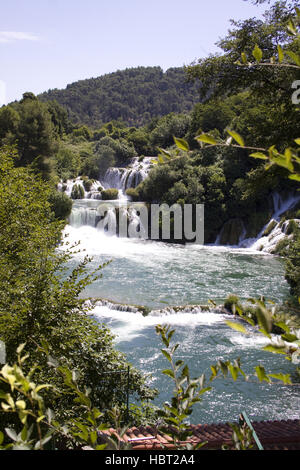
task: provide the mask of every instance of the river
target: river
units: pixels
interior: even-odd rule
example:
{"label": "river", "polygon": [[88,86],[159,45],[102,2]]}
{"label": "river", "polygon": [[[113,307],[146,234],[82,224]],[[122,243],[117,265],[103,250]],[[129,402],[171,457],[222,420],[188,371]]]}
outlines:
{"label": "river", "polygon": [[[246,336],[229,328],[225,322],[227,315],[211,312],[193,313],[188,306],[179,312],[162,310],[168,306],[204,304],[210,299],[220,304],[231,292],[245,299],[262,295],[277,302],[284,301],[288,296],[289,289],[284,277],[284,264],[280,258],[248,249],[237,249],[214,246],[180,245],[141,240],[112,237],[88,224],[92,217],[83,214],[82,207],[91,208],[91,202],[74,202],[72,225],[66,227],[70,242],[80,241],[85,254],[92,256],[91,268],[110,260],[110,264],[103,269],[103,278],[93,283],[84,293],[85,297],[104,298],[126,304],[147,306],[152,312],[146,317],[139,313],[121,311],[111,306],[96,306],[92,313],[97,320],[108,325],[116,336],[116,347],[127,355],[129,361],[150,376],[149,383],[161,391],[155,403],[160,404],[170,399],[174,385],[160,372],[169,365],[160,352],[162,346],[155,332],[155,324],[170,324],[176,328],[175,341],[181,343],[176,355],[188,363],[193,375],[209,374],[210,366],[220,360],[241,358],[246,373],[251,373],[256,365],[263,364],[268,372],[292,372],[295,366],[289,363],[284,357],[261,351],[267,340],[251,328]],[[241,411],[246,411],[252,420],[300,418],[300,388],[281,385],[257,384],[254,377],[249,383],[242,378],[235,381],[228,379],[218,379],[212,384],[213,388],[195,408],[191,418],[192,423],[213,423],[236,420]],[[70,265],[75,266],[82,254],[75,254]]]}

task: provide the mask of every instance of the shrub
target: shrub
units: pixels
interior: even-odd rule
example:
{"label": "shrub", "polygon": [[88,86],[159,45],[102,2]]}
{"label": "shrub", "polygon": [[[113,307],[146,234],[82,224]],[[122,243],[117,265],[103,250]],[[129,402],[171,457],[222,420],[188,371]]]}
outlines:
{"label": "shrub", "polygon": [[92,186],[94,182],[93,180],[88,178],[89,177],[87,177],[83,179],[83,185],[86,192],[92,191],[91,190]]}
{"label": "shrub", "polygon": [[84,190],[82,186],[78,184],[75,184],[72,189],[71,196],[72,199],[83,199],[84,197]]}
{"label": "shrub", "polygon": [[118,199],[118,189],[112,188],[104,190],[103,190],[101,194],[103,200],[114,200]]}
{"label": "shrub", "polygon": [[65,219],[70,215],[72,208],[72,200],[63,192],[54,191],[50,196],[49,200],[51,207],[51,208],[54,213],[56,218],[61,220]]}
{"label": "shrub", "polygon": [[132,200],[133,201],[138,201],[139,199],[139,193],[136,188],[128,188],[126,191],[126,195],[130,197]]}

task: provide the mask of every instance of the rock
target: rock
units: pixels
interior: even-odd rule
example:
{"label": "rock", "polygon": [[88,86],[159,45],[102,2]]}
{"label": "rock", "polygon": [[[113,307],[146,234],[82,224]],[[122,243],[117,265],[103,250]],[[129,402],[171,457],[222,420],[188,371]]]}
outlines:
{"label": "rock", "polygon": [[263,237],[265,236],[269,236],[270,234],[273,230],[278,224],[278,222],[276,222],[273,218],[269,223],[265,230],[264,231],[262,235]]}
{"label": "rock", "polygon": [[230,246],[238,245],[241,237],[245,231],[244,224],[242,220],[243,219],[232,219],[227,222],[224,225],[221,232],[220,241],[219,240],[220,245],[232,245]]}

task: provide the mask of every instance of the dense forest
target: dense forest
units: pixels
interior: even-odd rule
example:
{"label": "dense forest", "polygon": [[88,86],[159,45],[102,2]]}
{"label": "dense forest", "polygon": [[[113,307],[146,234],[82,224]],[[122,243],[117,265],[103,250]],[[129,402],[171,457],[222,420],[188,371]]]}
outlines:
{"label": "dense forest", "polygon": [[[205,242],[213,243],[224,224],[235,224],[226,243],[233,244],[240,238],[241,220],[249,237],[255,237],[270,218],[274,210],[271,197],[273,192],[296,192],[299,188],[298,160],[293,168],[297,174],[290,180],[290,166],[267,164],[263,158],[252,158],[246,145],[234,145],[227,132],[235,130],[251,148],[267,149],[273,146],[280,152],[291,149],[286,156],[298,151],[294,145],[300,134],[299,106],[293,103],[291,85],[299,76],[300,35],[285,33],[295,10],[286,2],[276,2],[267,12],[263,21],[255,19],[233,22],[227,36],[218,42],[224,53],[203,59],[187,68],[171,68],[164,73],[159,67],[138,67],[71,84],[64,90],[51,90],[39,96],[26,92],[21,100],[0,108],[0,339],[5,342],[9,361],[20,364],[13,369],[5,369],[2,378],[5,390],[0,392],[0,398],[7,402],[0,413],[1,425],[17,428],[22,423],[23,435],[16,438],[28,445],[27,433],[31,423],[35,424],[34,436],[41,444],[39,421],[52,422],[45,409],[54,409],[58,421],[71,423],[67,434],[56,422],[54,429],[70,447],[87,442],[94,446],[97,419],[104,416],[109,423],[118,422],[116,406],[124,412],[126,398],[119,386],[127,378],[116,376],[105,382],[105,374],[115,368],[120,372],[129,367],[125,357],[115,350],[110,330],[87,316],[88,308],[80,298],[86,286],[101,275],[102,265],[89,272],[88,256],[70,273],[65,265],[72,255],[56,249],[63,240],[62,232],[72,208],[72,200],[62,191],[57,191],[58,185],[81,176],[87,188],[111,167],[127,167],[135,156],[140,162],[147,156],[158,157],[145,180],[127,193],[134,201],[205,205]],[[287,261],[286,274],[293,295],[292,304],[296,310],[300,293],[300,229],[296,224],[291,228],[293,239],[282,244],[276,254],[284,255]],[[157,392],[147,386],[144,375],[132,366],[130,374],[131,392],[140,399],[150,400]],[[42,401],[30,380],[34,373],[36,383],[50,383],[53,390],[47,390]],[[272,330],[265,322],[266,308],[260,300],[256,319],[269,335]],[[274,58],[291,51],[285,58],[294,59],[294,67],[274,67]],[[134,424],[144,422],[152,417],[156,410],[145,406]],[[216,141],[217,145],[201,146],[195,137],[209,133]],[[19,400],[11,405],[10,385],[18,383]],[[36,407],[36,413],[26,414],[19,395]],[[261,53],[269,67],[248,62],[254,57]],[[291,219],[300,219],[300,204],[286,215]],[[183,139],[183,149],[175,143],[174,138]],[[21,357],[25,342],[29,357]],[[12,421],[6,410],[16,413]],[[52,436],[45,433],[45,444]],[[70,372],[77,367],[79,376]],[[281,323],[281,332],[289,330]],[[163,343],[168,343],[163,329]],[[0,446],[4,437],[0,431]]]}
{"label": "dense forest", "polygon": [[86,124],[94,128],[112,120],[119,120],[130,126],[139,126],[145,124],[155,117],[160,117],[172,112],[177,113],[189,112],[198,99],[197,91],[200,86],[188,82],[183,68],[170,68],[165,72],[159,67],[138,67],[115,72],[96,78],[78,81],[67,86],[65,90],[50,90],[40,95],[41,101],[55,100],[65,107],[72,122]]}

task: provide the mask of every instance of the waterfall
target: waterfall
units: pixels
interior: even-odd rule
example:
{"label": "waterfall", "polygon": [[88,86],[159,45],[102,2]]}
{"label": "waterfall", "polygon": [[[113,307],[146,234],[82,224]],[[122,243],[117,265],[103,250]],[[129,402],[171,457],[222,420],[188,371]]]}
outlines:
{"label": "waterfall", "polygon": [[[237,246],[240,248],[249,248],[258,251],[262,251],[270,253],[274,252],[275,249],[278,242],[291,235],[286,233],[289,225],[289,220],[280,225],[280,219],[283,214],[294,208],[296,204],[300,202],[300,197],[299,193],[295,192],[284,194],[280,194],[277,190],[271,194],[272,209],[273,213],[271,219],[261,230],[255,238],[246,238],[247,231],[243,221],[240,219],[233,219],[225,223],[218,234],[214,245],[220,246],[226,244],[229,246]],[[232,239],[230,226],[237,225],[238,221],[240,225],[239,231],[235,229],[236,235],[235,239],[239,235],[238,244],[230,243],[230,239]],[[300,224],[300,221],[295,220],[295,223]]]}
{"label": "waterfall", "polygon": [[277,192],[273,192],[272,196],[274,211],[272,218],[276,220],[279,220],[280,216],[286,212],[291,209],[300,201],[300,197],[299,193],[292,193],[287,195],[286,199],[281,195]]}
{"label": "waterfall", "polygon": [[241,241],[245,238],[247,231],[244,223],[242,219],[231,219],[224,224],[218,235],[214,244],[217,246],[228,245],[234,247],[240,246]]}
{"label": "waterfall", "polygon": [[144,157],[143,161],[139,161],[139,158],[135,158],[131,161],[130,165],[126,168],[122,168],[114,167],[108,168],[102,180],[101,181],[101,185],[106,189],[114,188],[119,190],[119,198],[125,195],[127,189],[134,188],[140,184],[147,177],[151,164],[152,157]]}
{"label": "waterfall", "polygon": [[[285,197],[277,192],[271,194],[273,205],[273,214],[270,221],[265,225],[255,239],[242,239],[239,246],[243,248],[250,248],[257,251],[261,251],[269,253],[274,253],[277,245],[280,241],[288,237],[293,237],[287,233],[290,221],[288,220],[281,224],[280,221],[280,217],[289,210],[293,209],[300,200],[300,195],[297,193],[290,193]],[[300,225],[300,221],[293,219],[296,224]]]}
{"label": "waterfall", "polygon": [[98,203],[92,200],[88,201],[76,200],[78,201],[74,201],[73,206],[71,213],[69,217],[69,224],[74,227],[77,228],[84,226],[96,227],[98,220],[99,222],[99,217],[97,217],[97,209]]}
{"label": "waterfall", "polygon": [[98,188],[102,186],[100,182],[101,181],[94,180],[92,185],[90,189],[90,191],[86,191],[84,185],[84,183],[81,177],[76,177],[78,178],[68,180],[64,183],[60,182],[57,187],[58,191],[63,192],[69,197],[71,198],[73,188],[76,185],[82,188],[82,199],[94,199],[98,200],[101,199],[101,194]]}
{"label": "waterfall", "polygon": [[85,188],[83,179],[79,177],[58,183],[57,189],[62,192],[65,192],[66,195],[71,198],[74,187],[77,186],[80,188],[80,199],[102,200],[101,192],[101,188],[108,189],[114,188],[119,191],[118,198],[119,199],[127,200],[126,194],[126,190],[130,188],[134,188],[144,181],[147,176],[150,169],[153,157],[144,157],[141,161],[137,158],[132,159],[128,167],[121,168],[115,167],[108,168],[104,176],[101,180],[93,180],[92,185],[87,192]]}
{"label": "waterfall", "polygon": [[139,214],[139,209],[125,203],[125,205],[120,201],[115,201],[115,204],[109,203],[105,201],[98,201],[90,199],[91,200],[74,200],[72,211],[69,217],[69,225],[75,228],[89,226],[106,233],[106,235],[123,237],[138,238],[147,238],[147,232],[143,226],[141,218]]}
{"label": "waterfall", "polygon": [[143,226],[140,216],[139,216],[137,211],[133,208],[131,208],[128,213],[129,219],[129,226],[128,228],[129,232],[129,236],[135,237],[138,238],[146,238],[146,231],[144,227]]}

